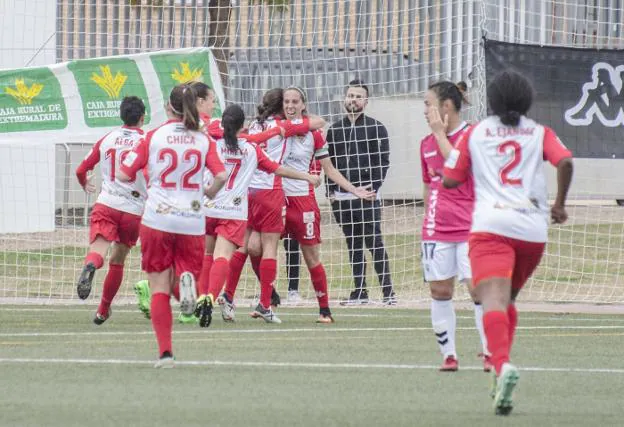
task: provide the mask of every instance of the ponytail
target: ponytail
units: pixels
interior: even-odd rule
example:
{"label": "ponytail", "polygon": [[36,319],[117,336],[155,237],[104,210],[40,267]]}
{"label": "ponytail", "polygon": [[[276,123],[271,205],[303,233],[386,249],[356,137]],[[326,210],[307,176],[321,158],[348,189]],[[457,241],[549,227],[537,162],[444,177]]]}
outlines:
{"label": "ponytail", "polygon": [[264,127],[264,123],[270,116],[280,114],[283,109],[283,90],[280,88],[275,88],[270,90],[265,93],[262,100],[262,104],[257,106],[257,113],[256,120],[260,125]]}
{"label": "ponytail", "polygon": [[534,91],[530,81],[522,75],[512,70],[505,70],[494,77],[487,87],[487,98],[490,109],[494,115],[498,116],[502,124],[515,127],[519,125],[521,117],[527,113],[531,107],[533,101]]}
{"label": "ponytail", "polygon": [[199,115],[196,104],[197,98],[194,90],[187,84],[183,84],[173,88],[170,95],[169,102],[171,110],[174,114],[182,118],[185,127],[190,130],[199,130]]}
{"label": "ponytail", "polygon": [[242,129],[244,123],[245,117],[243,110],[239,105],[234,104],[227,107],[223,113],[221,120],[221,123],[224,130],[224,139],[228,150],[233,152],[239,149],[237,133]]}

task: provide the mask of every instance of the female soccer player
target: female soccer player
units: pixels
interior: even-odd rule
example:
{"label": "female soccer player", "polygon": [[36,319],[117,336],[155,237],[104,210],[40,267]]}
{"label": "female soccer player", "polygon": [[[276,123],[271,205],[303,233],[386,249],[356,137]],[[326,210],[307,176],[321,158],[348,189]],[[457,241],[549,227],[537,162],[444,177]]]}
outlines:
{"label": "female soccer player", "polygon": [[[283,187],[287,202],[285,232],[288,233],[300,243],[304,259],[309,270],[320,308],[319,323],[330,323],[334,321],[329,306],[326,274],[320,259],[320,212],[314,194],[307,184],[289,179],[283,179]],[[346,191],[364,199],[374,200],[376,194],[364,187],[355,187],[334,168],[329,158],[328,149],[322,134],[318,131],[312,131],[303,136],[294,136],[287,138],[287,153],[282,164],[303,172],[308,172],[314,159],[318,160],[326,175]],[[283,99],[283,110],[288,120],[299,120],[303,118],[306,107],[306,97],[304,91],[297,87],[290,87],[284,90]],[[251,313],[252,317],[261,317],[268,321],[263,315],[270,303],[272,283],[267,280],[261,280],[261,290],[260,301],[255,311]]]}
{"label": "female soccer player", "polygon": [[93,321],[97,325],[102,325],[111,315],[110,305],[123,281],[124,263],[127,255],[138,239],[141,216],[146,198],[145,182],[142,175],[132,182],[121,182],[115,178],[115,171],[119,168],[121,161],[138,143],[143,134],[141,127],[144,121],[145,107],[142,100],[137,97],[131,96],[123,99],[120,106],[120,115],[124,125],[120,128],[109,133],[97,142],[76,170],[78,180],[85,191],[92,193],[97,190],[86,175],[99,163],[102,176],[102,188],[91,214],[89,250],[85,258],[82,272],[77,282],[77,294],[82,299],[86,299],[90,294],[95,271],[102,267],[109,246],[113,244],[109,265],[109,269],[104,281],[101,300]]}
{"label": "female soccer player", "polygon": [[423,198],[426,202],[422,230],[421,254],[425,281],[429,283],[432,300],[431,307],[431,321],[443,358],[442,371],[458,371],[458,361],[455,344],[456,316],[452,300],[454,291],[455,277],[460,283],[466,282],[474,302],[475,321],[481,339],[484,370],[489,372],[491,368],[485,335],[483,331],[482,308],[475,298],[470,283],[472,277],[468,255],[468,242],[474,199],[474,189],[472,178],[455,190],[442,190],[442,174],[444,162],[469,125],[461,119],[460,112],[464,99],[463,90],[457,85],[448,81],[441,81],[431,85],[425,95],[425,118],[433,132],[422,140],[420,148],[423,186]]}
{"label": "female soccer player", "polygon": [[[236,249],[244,246],[248,211],[248,188],[256,169],[279,176],[284,176],[296,180],[307,181],[310,185],[317,186],[321,183],[319,177],[284,167],[268,158],[262,149],[239,137],[245,118],[243,110],[237,104],[227,107],[221,120],[225,138],[216,141],[217,153],[229,171],[227,183],[219,192],[214,200],[210,201],[206,213],[207,252],[214,260],[210,269],[208,281],[201,282],[200,296],[198,300],[195,313],[202,328],[210,325],[215,298],[220,292],[228,277],[229,261]],[[262,316],[273,317],[270,309]]]}
{"label": "female soccer player", "polygon": [[[179,85],[172,90],[167,108],[168,121],[148,134],[122,163],[118,176],[122,180],[134,179],[138,171],[147,167],[148,179],[148,196],[141,224],[140,234],[142,255],[142,269],[147,273],[151,291],[151,319],[159,347],[160,360],[156,363],[156,367],[173,367],[173,359],[171,339],[172,331],[172,314],[170,304],[170,294],[174,290],[178,275],[180,283],[179,293],[181,311],[188,314],[193,312],[196,298],[195,277],[199,276],[204,248],[205,221],[202,206],[202,196],[214,197],[227,178],[224,167],[217,154],[215,147],[199,129],[199,117],[196,104],[196,95],[189,85]],[[202,182],[203,174],[207,167],[214,177],[212,186],[205,189]]]}
{"label": "female soccer player", "polygon": [[533,88],[527,79],[514,71],[503,71],[487,87],[487,96],[492,115],[468,130],[456,147],[449,155],[445,164],[443,185],[448,188],[455,188],[473,176],[476,198],[469,243],[473,282],[484,309],[484,325],[495,373],[494,409],[497,415],[508,415],[512,409],[512,393],[519,377],[517,368],[510,363],[510,352],[517,323],[517,314],[514,302],[519,292],[540,262],[548,235],[548,204],[546,182],[542,164],[545,159],[556,167],[558,187],[555,202],[549,212],[553,223],[562,224],[567,218],[565,204],[573,169],[571,152],[564,146],[553,131],[525,116],[532,104]]}

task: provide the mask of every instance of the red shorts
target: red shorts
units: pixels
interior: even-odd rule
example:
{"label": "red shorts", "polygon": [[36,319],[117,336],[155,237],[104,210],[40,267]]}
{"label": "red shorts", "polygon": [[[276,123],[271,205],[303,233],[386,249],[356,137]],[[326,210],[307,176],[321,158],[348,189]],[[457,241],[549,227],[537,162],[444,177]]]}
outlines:
{"label": "red shorts", "polygon": [[307,196],[287,197],[286,219],[285,230],[281,237],[289,235],[296,240],[302,245],[315,245],[321,243],[320,228],[320,211],[314,195]]}
{"label": "red shorts", "polygon": [[247,221],[243,220],[229,219],[225,219],[206,217],[206,235],[215,236],[219,235],[240,247],[244,246],[247,227]]}
{"label": "red shorts", "polygon": [[139,231],[141,220],[141,216],[117,210],[102,204],[96,203],[93,208],[90,219],[91,220],[90,229],[90,244],[100,235],[109,242],[117,242],[131,247],[135,246],[139,235]]}
{"label": "red shorts", "polygon": [[157,230],[146,226],[142,224],[140,228],[141,249],[142,259],[142,270],[148,273],[162,272],[174,266],[176,277],[186,271],[192,273],[197,280],[200,276],[204,254],[205,244],[205,236],[201,236],[178,234]]}
{"label": "red shorts", "polygon": [[469,240],[469,251],[474,287],[482,281],[495,277],[507,278],[511,279],[513,289],[521,289],[539,264],[545,248],[545,243],[529,242],[489,233],[471,233]]}
{"label": "red shorts", "polygon": [[282,189],[250,189],[249,196],[248,227],[257,232],[276,233],[282,233],[284,229],[285,206],[286,206],[284,193]]}

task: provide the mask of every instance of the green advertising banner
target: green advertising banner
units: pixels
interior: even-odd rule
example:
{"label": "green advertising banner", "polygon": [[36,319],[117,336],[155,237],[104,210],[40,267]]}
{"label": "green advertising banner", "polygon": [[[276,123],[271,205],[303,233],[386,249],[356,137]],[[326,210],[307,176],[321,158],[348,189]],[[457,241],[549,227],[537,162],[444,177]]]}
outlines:
{"label": "green advertising banner", "polygon": [[144,100],[146,109],[145,124],[150,123],[150,108],[146,89],[140,72],[134,60],[125,58],[108,58],[93,60],[82,60],[69,63],[68,67],[75,77],[82,102],[85,123],[90,127],[100,127],[120,125],[119,108],[121,102],[125,96],[136,96]]}
{"label": "green advertising banner", "polygon": [[49,68],[31,68],[29,69],[0,71],[0,133],[9,132],[38,131],[64,129],[67,125],[67,111],[59,82]]}
{"label": "green advertising banner", "polygon": [[[174,53],[154,54],[149,56],[158,77],[163,95],[163,99],[167,100],[172,89],[175,85],[186,83],[190,81],[200,81],[206,84],[212,88],[215,88],[211,76],[211,69],[210,64],[213,59],[209,51],[194,53]],[[215,90],[215,101],[216,105],[213,114],[214,117],[221,117],[222,113],[221,106],[221,102]]]}

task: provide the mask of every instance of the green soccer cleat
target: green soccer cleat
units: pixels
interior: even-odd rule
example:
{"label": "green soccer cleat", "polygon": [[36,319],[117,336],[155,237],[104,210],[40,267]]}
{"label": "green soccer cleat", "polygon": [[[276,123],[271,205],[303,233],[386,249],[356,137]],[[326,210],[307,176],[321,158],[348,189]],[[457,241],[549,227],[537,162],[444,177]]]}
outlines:
{"label": "green soccer cleat", "polygon": [[137,297],[138,307],[140,311],[144,314],[147,319],[150,319],[151,293],[149,286],[149,282],[147,280],[143,280],[138,282],[134,286],[134,290]]}
{"label": "green soccer cleat", "polygon": [[200,319],[193,314],[188,315],[183,313],[180,313],[178,317],[178,322],[182,324],[198,324]]}
{"label": "green soccer cleat", "polygon": [[500,374],[497,379],[496,391],[494,399],[494,407],[496,415],[509,415],[513,408],[512,394],[519,378],[519,374],[517,368],[509,363],[505,363],[502,368]]}

